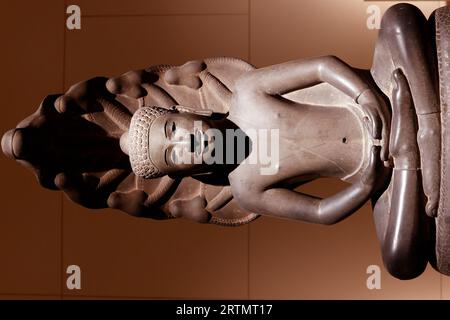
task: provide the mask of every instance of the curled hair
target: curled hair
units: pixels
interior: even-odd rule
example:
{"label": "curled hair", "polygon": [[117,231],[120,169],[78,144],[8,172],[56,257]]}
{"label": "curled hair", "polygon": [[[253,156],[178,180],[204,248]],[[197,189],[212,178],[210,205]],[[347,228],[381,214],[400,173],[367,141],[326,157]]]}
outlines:
{"label": "curled hair", "polygon": [[174,113],[176,111],[158,107],[142,107],[135,112],[131,120],[128,136],[128,144],[130,161],[133,172],[139,177],[147,179],[156,178],[164,176],[166,173],[162,172],[154,163],[150,157],[149,150],[151,144],[149,134],[152,123],[159,117],[170,113]]}

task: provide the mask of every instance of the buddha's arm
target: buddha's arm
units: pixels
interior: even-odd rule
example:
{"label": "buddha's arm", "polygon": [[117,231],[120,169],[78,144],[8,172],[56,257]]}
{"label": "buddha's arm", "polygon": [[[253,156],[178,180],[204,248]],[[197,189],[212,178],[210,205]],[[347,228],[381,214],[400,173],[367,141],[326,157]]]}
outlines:
{"label": "buddha's arm", "polygon": [[[388,130],[381,130],[389,127],[389,111],[384,101],[351,67],[339,59],[333,56],[325,56],[314,58],[301,60],[297,60],[284,63],[250,71],[244,74],[238,81],[236,88],[237,94],[246,92],[253,94],[261,93],[267,96],[279,96],[297,90],[312,86],[321,83],[327,83],[341,91],[353,99],[359,105],[370,121],[371,134],[373,138],[387,140]],[[383,148],[381,154],[383,160],[387,160],[388,156],[387,149],[383,143]]]}
{"label": "buddha's arm", "polygon": [[284,63],[253,70],[246,73],[240,80],[240,85],[250,86],[256,90],[260,90],[268,94],[275,95],[280,95],[304,88],[312,86],[319,83],[326,82],[340,90],[356,101],[357,99],[364,91],[369,89],[369,86],[353,71],[351,67],[336,57],[332,56],[323,56],[314,58],[291,61]]}
{"label": "buddha's arm", "polygon": [[370,162],[365,174],[361,181],[328,198],[322,199],[300,193],[292,190],[281,188],[272,188],[264,190],[260,192],[256,192],[247,186],[233,188],[233,194],[239,205],[250,211],[262,214],[301,220],[303,221],[322,224],[332,224],[338,222],[351,214],[361,207],[370,197],[384,179],[379,179],[388,171],[380,165],[379,157],[380,147],[373,147]]}
{"label": "buddha's arm", "polygon": [[262,192],[260,199],[260,204],[258,208],[252,208],[254,212],[279,217],[302,220],[302,221],[327,225],[337,223],[353,213],[365,203],[369,198],[372,191],[370,187],[361,185],[353,185],[331,197],[324,199],[320,199],[290,190],[281,188],[271,189]]}

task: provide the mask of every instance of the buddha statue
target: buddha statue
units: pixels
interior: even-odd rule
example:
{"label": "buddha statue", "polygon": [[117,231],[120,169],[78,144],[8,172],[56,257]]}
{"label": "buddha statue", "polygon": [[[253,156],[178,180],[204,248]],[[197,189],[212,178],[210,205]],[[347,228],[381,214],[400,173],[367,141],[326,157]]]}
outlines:
{"label": "buddha statue", "polygon": [[[3,135],[2,152],[33,170],[42,186],[62,191],[73,201],[89,208],[116,208],[134,216],[161,219],[187,218],[202,223],[236,226],[248,223],[262,215],[322,224],[334,224],[351,215],[368,201],[372,202],[376,227],[385,266],[392,275],[400,279],[411,279],[420,275],[429,262],[441,273],[450,275],[450,205],[447,201],[447,156],[450,140],[446,126],[448,114],[450,69],[448,59],[450,32],[448,25],[450,7],[440,8],[427,20],[416,6],[400,3],[390,8],[383,17],[371,69],[363,70],[352,67],[337,57],[325,56],[296,60],[258,69],[240,59],[224,57],[190,61],[180,66],[160,65],[128,72],[116,78],[97,77],[74,85],[64,94],[47,96],[36,112]],[[332,196],[322,199],[299,192],[298,187],[320,177],[331,177],[347,182],[348,186]]]}

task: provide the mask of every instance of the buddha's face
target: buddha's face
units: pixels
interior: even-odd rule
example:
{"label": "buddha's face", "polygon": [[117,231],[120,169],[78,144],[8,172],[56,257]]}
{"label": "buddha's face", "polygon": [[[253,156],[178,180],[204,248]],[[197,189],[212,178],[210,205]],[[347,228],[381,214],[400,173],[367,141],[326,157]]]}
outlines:
{"label": "buddha's face", "polygon": [[149,152],[150,157],[154,163],[160,170],[169,174],[174,173],[182,174],[200,169],[205,166],[205,162],[215,152],[214,139],[214,133],[218,130],[212,130],[214,122],[207,117],[189,113],[170,113],[159,117],[152,123],[149,133]]}

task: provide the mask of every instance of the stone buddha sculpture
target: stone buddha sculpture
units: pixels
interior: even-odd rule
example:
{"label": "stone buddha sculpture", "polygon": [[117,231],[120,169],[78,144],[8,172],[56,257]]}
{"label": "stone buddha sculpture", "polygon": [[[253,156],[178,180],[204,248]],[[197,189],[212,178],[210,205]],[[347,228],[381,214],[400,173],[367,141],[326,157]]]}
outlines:
{"label": "stone buddha sculpture", "polygon": [[[390,8],[383,17],[379,38],[376,44],[373,65],[370,70],[355,69],[333,55],[303,59],[257,69],[242,60],[231,58],[213,58],[188,62],[181,66],[161,65],[126,73],[116,78],[95,78],[72,86],[65,94],[46,97],[37,111],[3,136],[2,145],[4,153],[34,170],[39,181],[46,188],[61,190],[73,201],[90,208],[114,207],[135,216],[159,219],[187,218],[198,222],[232,226],[242,225],[264,215],[323,224],[334,224],[354,213],[367,201],[372,200],[376,228],[386,268],[394,276],[401,279],[410,279],[421,275],[429,261],[440,273],[450,274],[450,205],[447,201],[447,150],[450,140],[446,131],[448,95],[449,7],[437,9],[428,21],[413,5],[401,4]],[[349,183],[345,189],[327,198],[322,199],[299,192],[298,187],[320,177],[333,177]]]}

